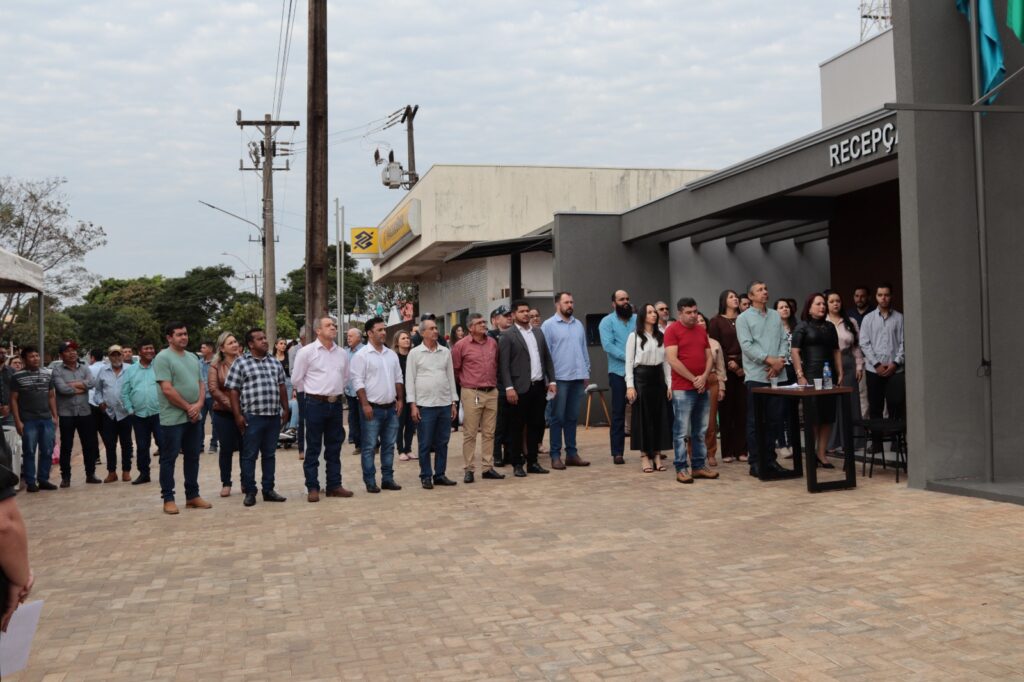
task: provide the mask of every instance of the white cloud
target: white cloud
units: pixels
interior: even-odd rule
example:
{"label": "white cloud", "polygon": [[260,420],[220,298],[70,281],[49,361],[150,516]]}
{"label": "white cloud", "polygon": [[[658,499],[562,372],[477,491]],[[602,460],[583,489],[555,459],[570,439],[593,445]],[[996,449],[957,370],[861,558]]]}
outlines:
{"label": "white cloud", "polygon": [[[361,125],[409,103],[417,103],[417,161],[421,174],[433,163],[503,163],[714,168],[724,166],[816,129],[819,123],[818,62],[853,44],[858,30],[856,14],[833,1],[793,0],[782,9],[754,0],[708,3],[648,0],[627,3],[523,0],[513,3],[392,1],[329,3],[329,115],[331,132]],[[271,106],[281,5],[273,2],[228,3],[222,0],[178,0],[174,3],[50,0],[0,5],[0,82],[5,101],[0,131],[6,144],[0,174],[28,177],[67,175],[75,214],[106,226],[111,244],[89,258],[88,265],[105,277],[179,272],[198,265],[236,261],[219,255],[227,250],[255,264],[259,253],[246,239],[252,228],[197,204],[200,198],[257,221],[260,209],[258,177],[236,170],[254,131],[239,132],[234,121],[237,108],[248,118],[260,118]],[[397,157],[405,159],[405,132],[396,129],[330,147],[330,193],[342,197],[350,224],[376,224],[401,196],[382,187],[370,156],[377,140],[393,145]],[[276,204],[281,220],[278,271],[282,274],[302,262],[305,156],[291,158],[292,172],[276,174]],[[298,7],[281,117],[305,121],[306,2]],[[304,124],[293,139],[305,140]]]}

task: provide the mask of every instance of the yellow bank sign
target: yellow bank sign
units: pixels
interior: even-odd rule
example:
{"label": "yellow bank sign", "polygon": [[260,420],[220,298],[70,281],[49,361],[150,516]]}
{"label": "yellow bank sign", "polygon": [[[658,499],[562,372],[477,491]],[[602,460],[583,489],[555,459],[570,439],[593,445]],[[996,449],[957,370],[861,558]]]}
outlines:
{"label": "yellow bank sign", "polygon": [[420,234],[420,200],[412,199],[407,204],[397,211],[379,226],[379,251],[381,256],[386,256],[391,251],[407,243]]}
{"label": "yellow bank sign", "polygon": [[355,257],[376,257],[380,254],[379,247],[379,232],[378,228],[372,227],[358,227],[351,230],[351,254]]}

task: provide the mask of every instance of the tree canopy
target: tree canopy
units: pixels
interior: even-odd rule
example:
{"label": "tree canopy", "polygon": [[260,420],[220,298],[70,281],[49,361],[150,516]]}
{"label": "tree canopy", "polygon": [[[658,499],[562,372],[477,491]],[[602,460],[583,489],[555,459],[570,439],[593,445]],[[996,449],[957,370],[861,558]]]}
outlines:
{"label": "tree canopy", "polygon": [[[346,243],[344,247],[344,293],[345,313],[355,312],[357,302],[365,306],[366,299],[365,292],[370,283],[370,279],[366,272],[360,269],[358,261],[350,255],[350,246]],[[283,280],[286,288],[278,293],[278,305],[282,308],[286,307],[296,313],[300,318],[304,316],[305,304],[305,263],[302,266],[287,273]],[[327,253],[327,269],[328,309],[337,311],[336,281],[336,245],[329,245]]]}

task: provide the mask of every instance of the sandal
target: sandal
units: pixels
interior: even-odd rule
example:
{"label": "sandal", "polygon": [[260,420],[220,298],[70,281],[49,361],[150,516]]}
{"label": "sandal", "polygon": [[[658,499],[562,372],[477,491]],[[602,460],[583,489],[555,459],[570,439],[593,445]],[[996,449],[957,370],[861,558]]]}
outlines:
{"label": "sandal", "polygon": [[399,456],[399,460],[404,461],[410,461],[410,457],[405,453],[401,453]]}
{"label": "sandal", "polygon": [[645,456],[641,456],[641,465],[643,473],[653,473],[654,469],[648,456],[644,455]]}
{"label": "sandal", "polygon": [[724,456],[723,458],[723,462],[726,463],[731,463],[735,461],[735,458],[731,456]]}
{"label": "sandal", "polygon": [[749,458],[747,454],[742,454],[737,457],[738,461],[743,462],[748,462]]}
{"label": "sandal", "polygon": [[230,492],[231,490],[230,486],[226,486],[224,487],[223,487],[220,493],[220,497],[226,497],[230,496]]}
{"label": "sandal", "polygon": [[658,455],[656,467],[657,471],[667,471],[667,468],[665,464],[667,457],[663,455]]}
{"label": "sandal", "polygon": [[717,467],[718,463],[715,455],[708,455],[707,458],[707,464],[711,467]]}

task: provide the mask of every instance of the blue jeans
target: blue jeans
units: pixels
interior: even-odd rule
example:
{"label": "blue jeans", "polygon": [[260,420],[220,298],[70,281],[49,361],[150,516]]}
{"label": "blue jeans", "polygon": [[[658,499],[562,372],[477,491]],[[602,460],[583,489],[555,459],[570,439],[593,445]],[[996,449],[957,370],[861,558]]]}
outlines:
{"label": "blue jeans", "polygon": [[674,465],[677,472],[685,470],[687,466],[687,456],[686,437],[689,437],[692,448],[691,463],[693,470],[706,468],[706,446],[705,442],[710,408],[710,393],[706,391],[701,393],[696,390],[673,390],[673,431]]}
{"label": "blue jeans", "polygon": [[612,457],[624,455],[625,432],[626,388],[625,377],[620,375],[609,373],[609,384],[611,392],[612,406],[610,432],[610,447]]}
{"label": "blue jeans", "polygon": [[361,406],[358,397],[352,396],[346,396],[348,415],[348,442],[357,446],[362,447],[361,425],[363,419]]}
{"label": "blue jeans", "polygon": [[[766,382],[747,381],[745,385],[747,393],[747,420],[746,425],[749,465],[751,469],[756,469],[759,465],[759,453],[763,445],[756,433],[756,415],[753,388],[771,386]],[[777,456],[770,436],[778,431],[778,426],[783,420],[783,413],[785,398],[770,396],[763,397],[765,408],[765,426],[768,436],[768,447],[766,453],[768,464],[777,461]]]}
{"label": "blue jeans", "polygon": [[[300,391],[296,391],[297,411],[298,416],[297,435],[296,433],[298,452],[304,454],[305,444],[305,416],[306,402],[305,393]],[[295,410],[293,410],[292,420],[295,420]]]}
{"label": "blue jeans", "polygon": [[160,434],[160,476],[161,494],[164,501],[175,501],[175,466],[179,453],[183,453],[183,470],[186,501],[199,497],[199,485],[198,480],[199,464],[203,433],[200,422],[188,421],[184,424],[170,425],[161,425]]}
{"label": "blue jeans", "polygon": [[[420,466],[420,480],[425,480],[444,476],[446,472],[447,456],[451,430],[451,407],[446,405],[438,407],[419,407],[420,421],[417,427],[418,455]],[[431,449],[435,450],[435,458],[433,471],[431,467]]]}
{"label": "blue jeans", "polygon": [[307,491],[320,491],[320,484],[318,479],[320,451],[323,447],[326,467],[326,483],[328,491],[342,487],[341,458],[341,451],[345,436],[343,409],[343,402],[330,403],[308,398],[305,409],[305,432],[306,440],[303,463],[303,469]]}
{"label": "blue jeans", "polygon": [[23,422],[22,448],[23,460],[22,473],[27,485],[33,485],[41,481],[47,481],[49,477],[52,463],[52,454],[55,443],[55,427],[51,418],[27,420]]}
{"label": "blue jeans", "polygon": [[297,429],[300,421],[299,412],[299,403],[297,398],[289,400],[289,413],[290,417],[286,429]]}
{"label": "blue jeans", "polygon": [[578,457],[578,453],[576,441],[578,417],[585,388],[583,380],[559,381],[557,383],[557,391],[554,399],[548,402],[548,419],[550,430],[550,453],[552,460],[560,458],[563,440],[565,445],[565,453],[567,457]]}
{"label": "blue jeans", "polygon": [[361,408],[357,407],[360,419],[361,437],[361,462],[364,482],[368,487],[376,484],[376,471],[374,459],[374,452],[376,444],[380,439],[380,454],[382,481],[394,481],[393,463],[395,446],[398,428],[398,416],[394,406],[385,408],[379,407],[372,407],[372,419],[367,419]]}
{"label": "blue jeans", "polygon": [[232,487],[232,467],[234,454],[241,451],[242,436],[231,412],[220,410],[211,410],[213,430],[220,445],[218,452],[219,465],[222,487]]}
{"label": "blue jeans", "polygon": [[242,491],[247,494],[256,492],[255,471],[257,453],[260,455],[262,493],[274,491],[276,461],[275,456],[277,442],[281,427],[281,415],[266,416],[246,413],[245,417],[247,425],[242,436],[242,448],[240,460],[240,475]]}
{"label": "blue jeans", "polygon": [[159,450],[161,439],[161,427],[158,413],[145,417],[134,415],[130,416],[135,435],[137,450],[137,467],[141,476],[149,476],[151,459],[150,454],[151,443],[155,441]]}
{"label": "blue jeans", "polygon": [[[211,412],[213,404],[213,398],[208,392],[201,410],[200,421],[203,435],[203,439],[205,442],[205,430],[208,414]],[[218,444],[218,436],[215,428],[212,428],[212,416],[211,419],[211,428],[210,449],[216,449]]]}
{"label": "blue jeans", "polygon": [[119,421],[104,414],[102,431],[101,436],[105,446],[108,472],[114,472],[117,468],[117,446],[120,445],[121,455],[122,471],[130,473],[134,449],[132,442],[132,429],[131,418],[127,417]]}

